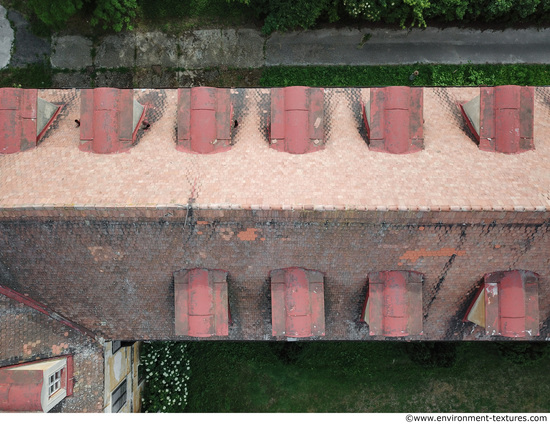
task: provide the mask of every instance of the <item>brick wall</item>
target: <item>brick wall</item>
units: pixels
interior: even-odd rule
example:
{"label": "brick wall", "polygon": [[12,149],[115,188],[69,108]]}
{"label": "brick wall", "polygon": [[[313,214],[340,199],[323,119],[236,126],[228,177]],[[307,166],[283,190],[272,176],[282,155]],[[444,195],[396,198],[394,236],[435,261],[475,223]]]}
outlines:
{"label": "brick wall", "polygon": [[271,310],[268,274],[270,270],[294,266],[325,272],[326,340],[370,340],[384,338],[368,336],[368,326],[358,321],[366,293],[366,277],[369,272],[387,270],[414,270],[425,274],[423,289],[424,336],[413,338],[425,340],[489,340],[482,329],[461,321],[468,304],[485,273],[511,269],[526,269],[540,274],[540,296],[541,339],[548,337],[548,317],[550,313],[550,212],[516,212],[342,211],[200,210],[181,208],[129,208],[108,210],[98,209],[13,210],[0,221],[0,258],[5,284],[42,302],[57,312],[109,339],[174,339],[173,272],[179,269],[198,267],[224,269],[228,271],[230,309],[234,324],[230,328],[229,338],[236,340],[271,340]]}
{"label": "brick wall", "polygon": [[1,324],[0,335],[0,366],[4,366],[65,355],[72,354],[74,362],[74,390],[73,395],[65,399],[53,409],[58,412],[101,412],[103,404],[103,349],[99,344],[88,337],[31,308],[0,294],[0,320]]}

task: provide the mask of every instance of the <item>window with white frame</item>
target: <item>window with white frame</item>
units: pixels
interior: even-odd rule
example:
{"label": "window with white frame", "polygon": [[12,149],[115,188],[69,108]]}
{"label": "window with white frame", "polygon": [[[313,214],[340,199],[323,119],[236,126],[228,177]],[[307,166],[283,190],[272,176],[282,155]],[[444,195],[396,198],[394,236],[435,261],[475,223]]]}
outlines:
{"label": "window with white frame", "polygon": [[61,384],[62,370],[59,370],[49,376],[48,389],[48,396],[52,396],[54,394],[61,388]]}
{"label": "window with white frame", "polygon": [[126,402],[127,398],[127,384],[125,378],[122,383],[112,392],[111,401],[112,401],[111,412],[115,413],[120,411]]}

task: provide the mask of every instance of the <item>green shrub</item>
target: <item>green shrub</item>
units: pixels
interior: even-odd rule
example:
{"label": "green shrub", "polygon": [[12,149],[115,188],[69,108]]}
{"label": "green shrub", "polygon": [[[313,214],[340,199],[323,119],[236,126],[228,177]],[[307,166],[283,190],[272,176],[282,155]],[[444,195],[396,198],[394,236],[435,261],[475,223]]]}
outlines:
{"label": "green shrub", "polygon": [[188,389],[187,385],[190,378],[190,362],[188,355],[187,344],[178,342],[146,342],[142,346],[140,367],[144,367],[145,375],[145,389],[142,401],[142,412],[182,412],[187,405]]}
{"label": "green shrub", "polygon": [[38,18],[47,25],[55,29],[61,29],[64,23],[79,10],[83,7],[83,0],[50,0],[46,1],[42,0],[28,0],[28,4],[32,9]]}
{"label": "green shrub", "polygon": [[93,15],[89,18],[92,26],[96,25],[101,23],[104,29],[111,28],[118,32],[125,28],[131,30],[132,28],[131,21],[136,16],[137,0],[50,0],[46,1],[42,0],[29,0],[28,5],[37,17],[45,24],[55,30],[61,29],[68,19],[82,9],[85,14],[89,9]]}
{"label": "green shrub", "polygon": [[92,26],[94,26],[101,22],[103,29],[111,28],[117,32],[119,32],[125,28],[129,30],[133,30],[132,19],[136,17],[137,0],[95,0],[96,4],[91,21]]}

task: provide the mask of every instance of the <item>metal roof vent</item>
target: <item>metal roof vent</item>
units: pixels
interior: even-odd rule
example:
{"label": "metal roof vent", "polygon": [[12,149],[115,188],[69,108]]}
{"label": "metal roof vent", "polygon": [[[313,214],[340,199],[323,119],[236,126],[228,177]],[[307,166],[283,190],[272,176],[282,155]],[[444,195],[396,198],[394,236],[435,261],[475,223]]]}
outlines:
{"label": "metal roof vent", "polygon": [[81,90],[80,150],[90,152],[102,154],[119,153],[128,151],[135,141],[139,127],[146,113],[146,108],[133,99],[133,90],[129,89],[103,88]]}
{"label": "metal roof vent", "polygon": [[534,87],[523,87],[511,86],[487,87],[480,88],[480,95],[469,102],[460,105],[461,112],[474,136],[478,142],[480,150],[505,153],[519,153],[534,149],[533,135],[534,131]]}
{"label": "metal roof vent", "polygon": [[324,123],[324,88],[297,87],[271,88],[271,119],[269,135],[269,143],[271,148],[283,152],[298,154],[311,153],[325,148]]}
{"label": "metal roof vent", "polygon": [[177,150],[184,152],[204,154],[224,152],[231,149],[231,132],[233,111],[229,89],[205,87],[196,87],[189,89],[178,89],[177,136]]}
{"label": "metal roof vent", "polygon": [[31,149],[37,146],[39,141],[44,135],[51,124],[58,114],[62,107],[38,98],[38,90],[34,89],[6,88],[0,88],[0,154],[8,154],[15,153]]}
{"label": "metal roof vent", "polygon": [[370,88],[370,101],[362,107],[363,117],[367,132],[367,136],[370,150],[398,154],[414,153],[423,150],[424,145],[423,130],[423,88],[399,87],[387,87],[383,88]]}
{"label": "metal roof vent", "polygon": [[368,292],[361,319],[369,325],[370,335],[379,335],[389,337],[400,337],[412,335],[421,335],[423,331],[422,318],[422,288],[423,274],[412,271],[383,271],[368,274]]}

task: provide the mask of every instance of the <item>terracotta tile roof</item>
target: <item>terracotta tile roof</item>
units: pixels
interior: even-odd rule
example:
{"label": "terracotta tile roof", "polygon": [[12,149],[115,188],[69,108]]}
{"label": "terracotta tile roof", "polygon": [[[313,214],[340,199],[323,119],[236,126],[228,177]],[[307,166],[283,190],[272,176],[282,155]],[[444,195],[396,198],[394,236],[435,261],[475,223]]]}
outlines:
{"label": "terracotta tile roof", "polygon": [[129,206],[186,205],[193,199],[196,207],[217,208],[265,208],[368,209],[387,208],[421,210],[502,210],[529,210],[550,208],[550,110],[548,101],[550,88],[535,88],[534,134],[535,150],[517,155],[504,155],[480,151],[468,131],[456,103],[470,100],[479,93],[479,88],[424,88],[424,150],[410,155],[395,155],[370,151],[362,134],[361,102],[369,102],[370,89],[325,89],[326,148],[313,154],[293,155],[271,149],[267,141],[270,89],[245,89],[231,90],[239,127],[234,131],[232,150],[217,155],[193,155],[176,151],[177,90],[135,90],[135,100],[150,107],[146,118],[151,124],[150,131],[138,131],[137,144],[125,155],[96,155],[79,151],[79,131],[74,122],[80,115],[80,90],[41,90],[38,95],[49,101],[65,103],[66,107],[47,133],[38,149],[21,153],[0,156],[0,207],[41,206]]}

